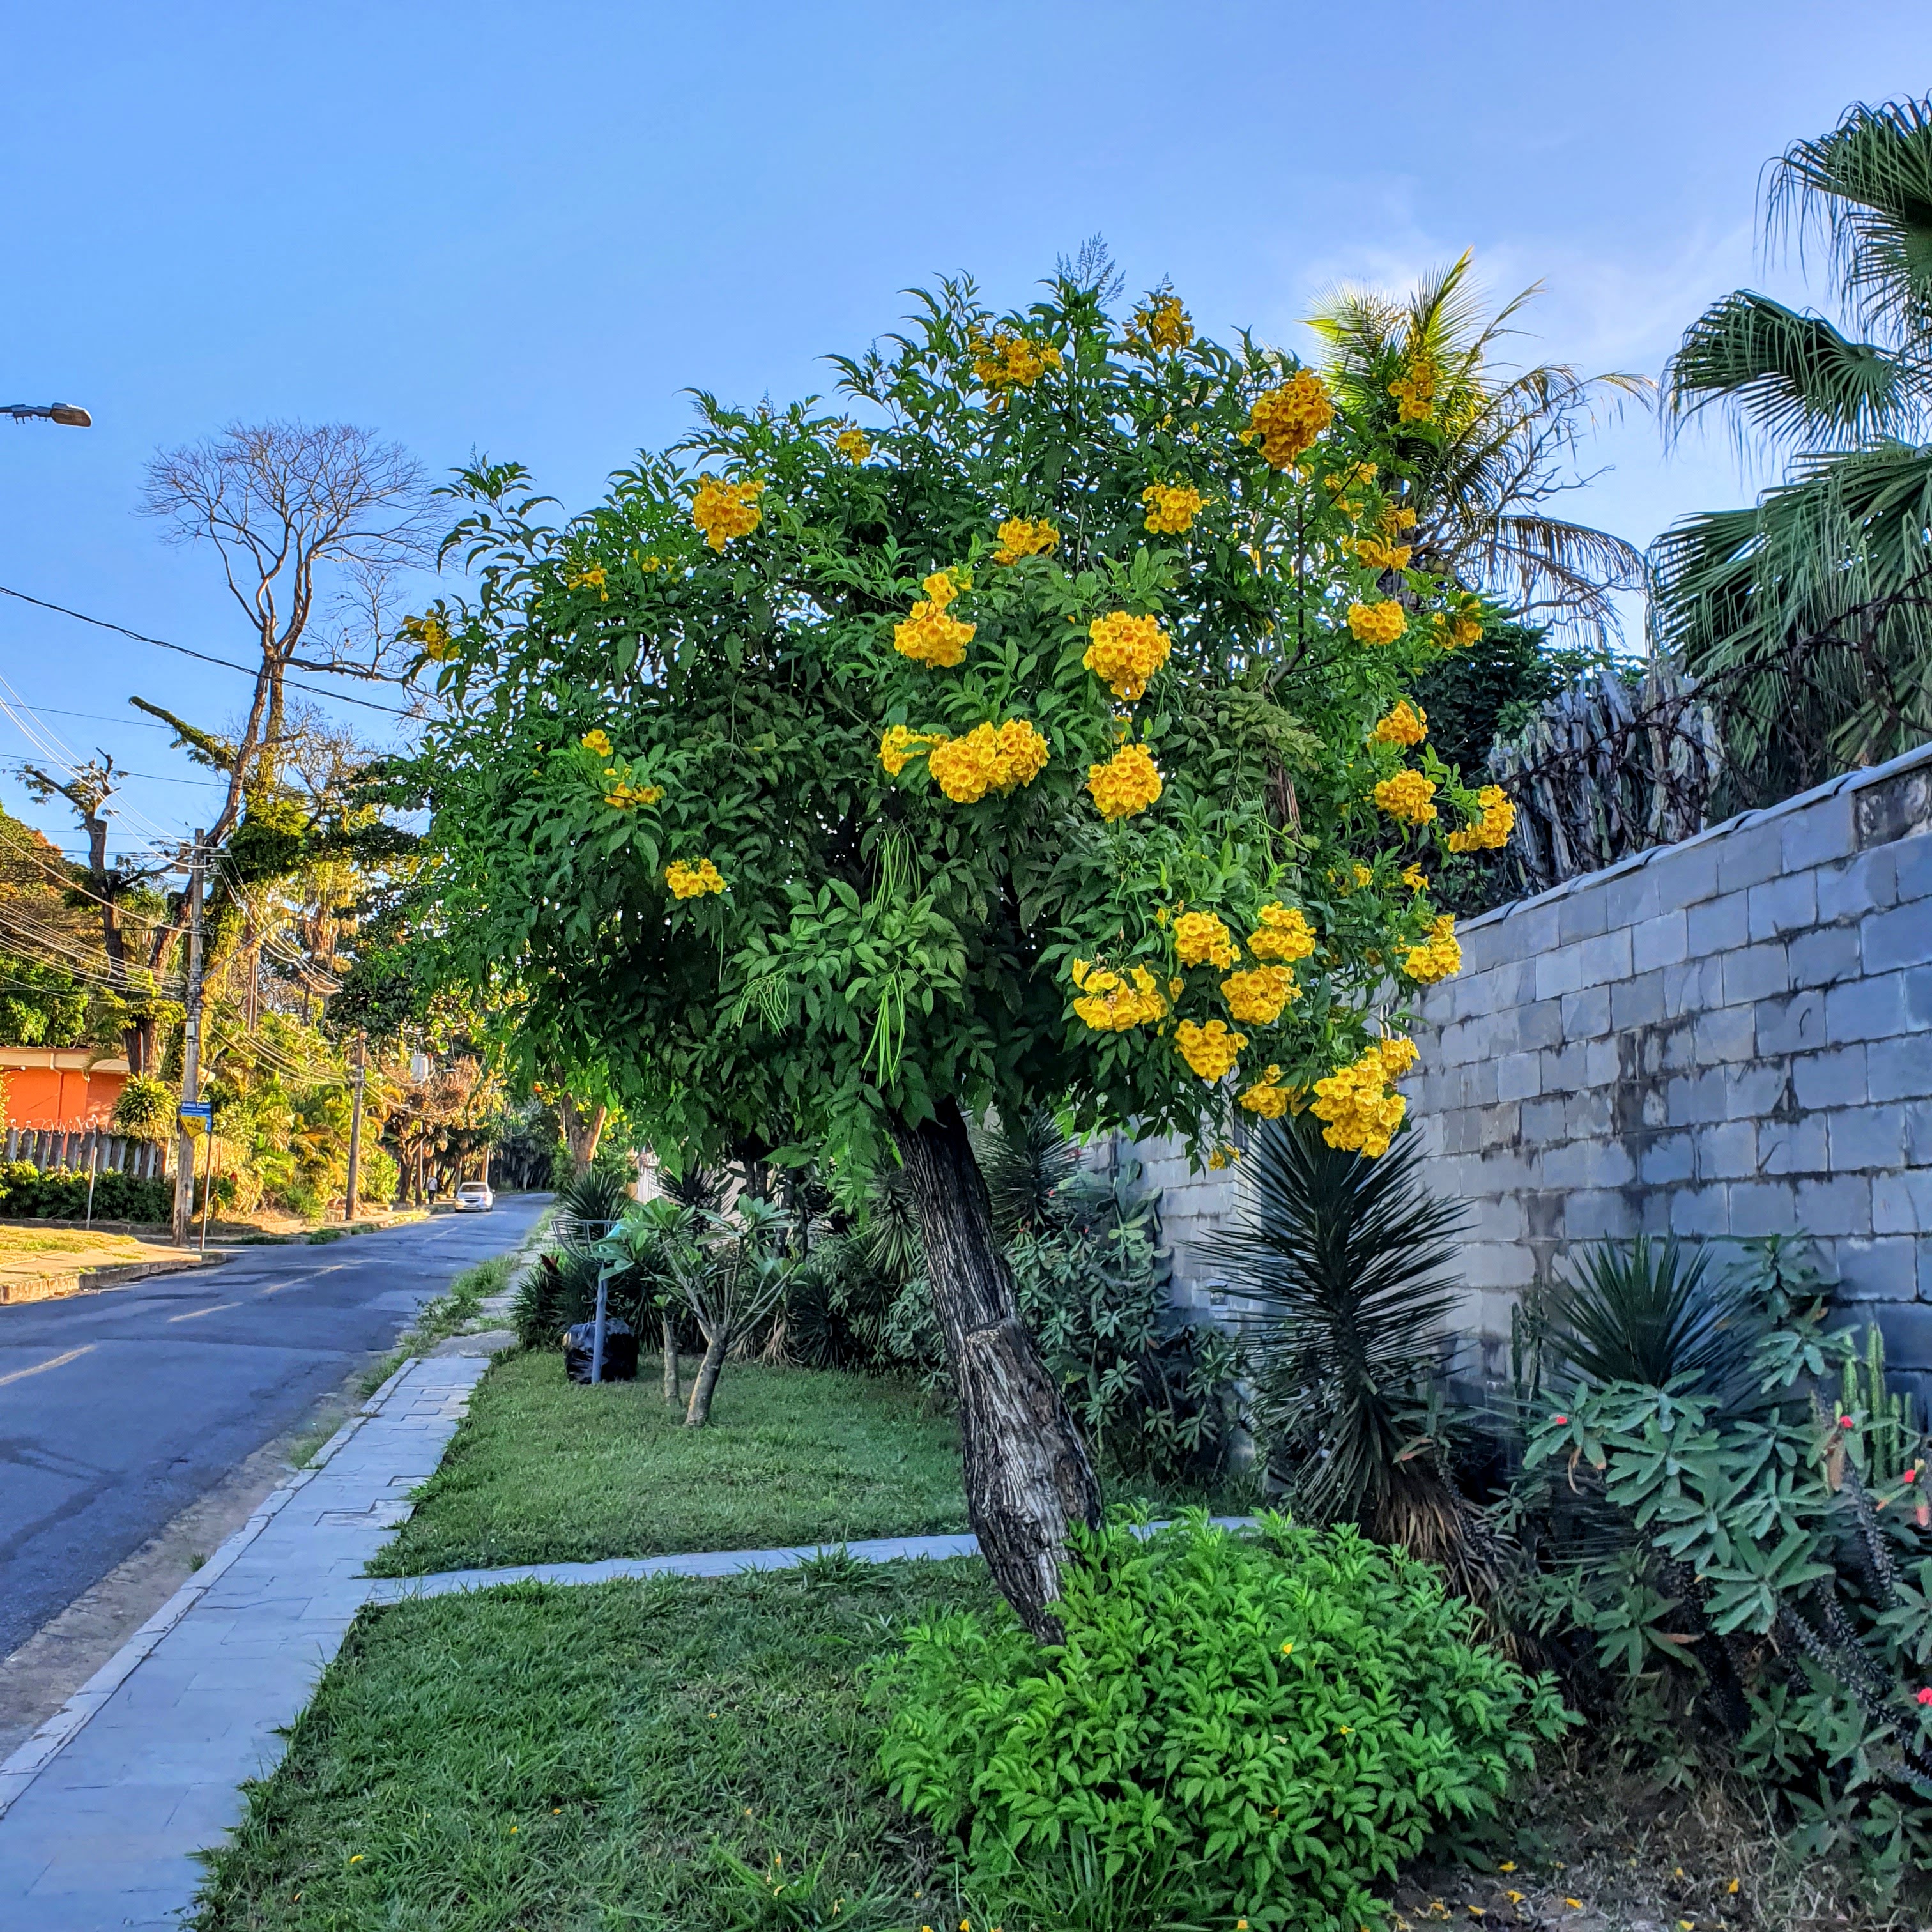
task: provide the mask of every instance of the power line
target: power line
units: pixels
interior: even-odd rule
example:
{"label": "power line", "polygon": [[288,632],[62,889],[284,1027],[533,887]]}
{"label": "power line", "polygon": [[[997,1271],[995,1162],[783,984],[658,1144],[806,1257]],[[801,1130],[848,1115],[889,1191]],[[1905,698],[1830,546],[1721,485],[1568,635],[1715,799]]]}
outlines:
{"label": "power line", "polygon": [[[128,638],[254,677],[260,676],[260,670],[145,634],[22,592],[8,586],[0,585],[0,593]],[[413,715],[408,711],[351,697],[327,688],[308,686],[294,679],[283,680],[286,687],[304,691],[341,703],[406,718]]]}

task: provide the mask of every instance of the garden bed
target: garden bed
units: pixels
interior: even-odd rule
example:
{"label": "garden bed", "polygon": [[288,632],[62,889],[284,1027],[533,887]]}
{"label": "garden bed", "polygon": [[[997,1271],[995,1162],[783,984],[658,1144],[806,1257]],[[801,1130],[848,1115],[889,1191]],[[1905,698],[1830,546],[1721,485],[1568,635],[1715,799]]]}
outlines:
{"label": "garden bed", "polygon": [[823,1859],[824,1923],[836,1899],[872,1891],[885,1912],[859,1918],[860,1924],[958,1924],[951,1900],[925,1899],[932,1848],[878,1786],[856,1673],[882,1641],[880,1626],[990,1600],[984,1568],[970,1560],[860,1570],[843,1564],[712,1584],[670,1580],[570,1588],[528,1586],[365,1612],[292,1733],[286,1759],[272,1778],[249,1788],[248,1817],[212,1862],[201,1932],[352,1932],[406,1926],[735,1925],[748,1896],[719,1852],[762,1870],[776,1855],[795,1874]]}
{"label": "garden bed", "polygon": [[560,1352],[528,1352],[501,1358],[477,1390],[467,1416],[410,1520],[370,1568],[382,1576],[720,1549],[751,1549],[965,1529],[956,1424],[902,1382],[831,1372],[734,1363],[724,1371],[710,1425],[689,1431],[663,1402],[656,1360],[645,1360],[636,1382],[590,1388],[567,1383]]}

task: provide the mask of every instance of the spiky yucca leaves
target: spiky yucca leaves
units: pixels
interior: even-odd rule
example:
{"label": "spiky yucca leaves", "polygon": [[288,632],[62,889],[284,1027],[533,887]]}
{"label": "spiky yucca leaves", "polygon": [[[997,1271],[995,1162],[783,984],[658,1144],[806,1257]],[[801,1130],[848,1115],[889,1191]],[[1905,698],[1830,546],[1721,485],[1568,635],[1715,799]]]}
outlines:
{"label": "spiky yucca leaves", "polygon": [[1741,802],[1756,802],[1904,750],[1932,735],[1932,103],[1911,100],[1852,108],[1830,134],[1794,144],[1772,169],[1766,202],[1766,241],[1821,238],[1846,320],[1866,340],[1748,290],[1724,298],[1691,326],[1666,374],[1668,417],[1676,429],[1714,409],[1726,415],[1742,454],[1788,455],[1784,478],[1750,508],[1697,514],[1669,530],[1657,546],[1654,616],[1659,641],[1701,676],[1723,680],[1734,761],[1757,778]]}
{"label": "spiky yucca leaves", "polygon": [[[1490,316],[1467,253],[1403,297],[1348,286],[1331,291],[1309,320],[1330,346],[1324,374],[1350,408],[1384,421],[1416,471],[1414,497],[1419,518],[1411,536],[1417,565],[1486,592],[1526,623],[1574,633],[1598,647],[1609,644],[1619,629],[1614,592],[1642,585],[1642,554],[1623,538],[1548,514],[1545,505],[1584,479],[1568,472],[1582,436],[1603,411],[1651,392],[1647,379],[1623,372],[1586,377],[1567,364],[1508,369],[1496,358],[1513,320],[1540,287],[1526,289]],[[1424,364],[1432,374],[1435,392],[1426,416],[1403,420],[1393,391]]]}
{"label": "spiky yucca leaves", "polygon": [[1319,1121],[1305,1114],[1265,1124],[1242,1163],[1245,1211],[1214,1250],[1240,1292],[1263,1304],[1247,1335],[1254,1424],[1296,1514],[1321,1522],[1354,1522],[1376,1538],[1442,1564],[1465,1593],[1486,1600],[1497,1583],[1497,1546],[1484,1517],[1453,1483],[1445,1418],[1430,1394],[1456,1283],[1450,1270],[1464,1209],[1431,1196],[1420,1178],[1418,1144],[1412,1132],[1399,1133],[1387,1154],[1374,1161],[1326,1144]]}
{"label": "spiky yucca leaves", "polygon": [[1002,1243],[1009,1243],[1023,1230],[1043,1231],[1065,1220],[1065,1204],[1055,1202],[1056,1192],[1072,1177],[1079,1163],[1079,1145],[1064,1132],[1052,1110],[1041,1109],[1010,1125],[995,1119],[974,1132],[974,1146],[988,1192],[995,1231]]}

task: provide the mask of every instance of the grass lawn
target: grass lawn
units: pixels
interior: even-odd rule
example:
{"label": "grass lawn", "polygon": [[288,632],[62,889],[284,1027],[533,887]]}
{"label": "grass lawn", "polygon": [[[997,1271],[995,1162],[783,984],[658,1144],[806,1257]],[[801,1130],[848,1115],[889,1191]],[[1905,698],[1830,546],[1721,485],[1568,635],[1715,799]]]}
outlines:
{"label": "grass lawn", "polygon": [[956,1424],[902,1382],[848,1374],[736,1363],[726,1366],[709,1427],[689,1431],[664,1404],[655,1360],[641,1363],[638,1381],[592,1389],[566,1382],[561,1352],[545,1350],[502,1358],[478,1389],[468,1414],[410,1521],[370,1567],[381,1575],[718,1549],[748,1549],[964,1529]]}
{"label": "grass lawn", "polygon": [[[675,1927],[685,1932],[753,1924],[957,1925],[956,1900],[925,1894],[932,1848],[878,1786],[871,1768],[872,1731],[855,1684],[859,1665],[888,1642],[888,1625],[992,1600],[991,1586],[976,1560],[857,1569],[834,1560],[802,1571],[704,1584],[673,1579],[574,1588],[527,1586],[364,1612],[292,1733],[286,1761],[270,1779],[249,1788],[247,1820],[212,1862],[200,1932],[562,1932],[562,1928]],[[757,1899],[722,1861],[720,1848],[761,1870],[780,1855],[788,1876],[823,1863],[819,1916],[760,1918]]]}

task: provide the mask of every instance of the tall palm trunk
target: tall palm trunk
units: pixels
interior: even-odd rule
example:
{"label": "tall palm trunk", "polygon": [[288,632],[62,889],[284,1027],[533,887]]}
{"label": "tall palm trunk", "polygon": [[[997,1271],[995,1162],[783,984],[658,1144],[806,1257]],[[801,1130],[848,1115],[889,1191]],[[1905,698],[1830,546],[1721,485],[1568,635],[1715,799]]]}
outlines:
{"label": "tall palm trunk", "polygon": [[1020,1317],[1011,1275],[993,1228],[988,1194],[958,1105],[946,1099],[934,1117],[915,1126],[896,1122],[894,1131],[918,1210],[929,1281],[958,1398],[964,1485],[970,1520],[995,1582],[1031,1631],[1048,1642],[1063,1635],[1047,1606],[1057,1598],[1070,1525],[1098,1523],[1100,1493],[1090,1460],[1070,1413]]}

